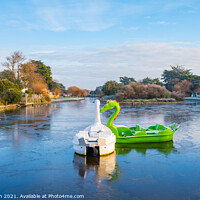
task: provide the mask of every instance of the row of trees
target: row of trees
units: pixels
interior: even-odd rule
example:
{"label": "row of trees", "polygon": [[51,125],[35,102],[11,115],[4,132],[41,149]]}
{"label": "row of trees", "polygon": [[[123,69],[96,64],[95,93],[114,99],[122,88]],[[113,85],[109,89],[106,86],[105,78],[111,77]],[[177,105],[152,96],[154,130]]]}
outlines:
{"label": "row of trees", "polygon": [[186,69],[182,66],[171,66],[171,70],[164,70],[163,74],[162,75],[162,79],[167,89],[171,91],[180,91],[180,92],[189,94],[196,93],[200,92],[200,76],[196,75],[193,74],[190,69]]}
{"label": "row of trees", "polygon": [[[59,95],[64,94],[71,93],[69,94],[80,96],[80,95],[85,96],[85,91],[76,88],[76,92],[74,92],[73,88],[69,88],[68,92],[65,87],[62,83],[58,83],[57,81],[53,80],[52,76],[51,67],[45,65],[42,61],[30,60],[27,63],[25,58],[21,52],[17,51],[7,57],[6,56],[6,61],[1,65],[6,68],[4,71],[0,72],[0,99],[3,104],[16,103],[20,102],[22,90],[26,90],[26,93],[33,94],[42,94],[46,101],[50,101],[50,94],[61,96]],[[78,90],[82,91],[77,93],[77,89]]]}
{"label": "row of trees", "polygon": [[22,90],[25,90],[29,94],[42,94],[46,101],[50,101],[50,94],[52,93],[53,95],[60,96],[61,94],[65,95],[68,94],[72,96],[86,96],[87,92],[75,86],[69,87],[67,91],[65,87],[62,83],[58,83],[57,81],[53,80],[52,76],[51,67],[45,65],[42,61],[30,60],[27,63],[25,58],[21,52],[17,51],[7,57],[6,56],[6,61],[2,64],[6,69],[0,73],[0,99],[3,104],[16,103],[20,102]]}
{"label": "row of trees", "polygon": [[[6,88],[1,86],[5,93],[0,94],[1,100],[2,98],[4,105],[6,100],[7,103],[19,103],[21,95],[21,90],[24,89],[28,93],[42,94],[46,101],[50,101],[49,93],[48,91],[49,89],[52,93],[61,94],[62,92],[60,85],[64,86],[54,81],[52,77],[51,68],[40,61],[31,60],[25,63],[25,58],[21,52],[16,51],[8,57],[6,57],[6,61],[1,64],[8,69],[6,69],[0,73],[0,78],[4,85],[7,85]],[[16,97],[11,99],[11,96]],[[11,94],[12,91],[12,96]]]}
{"label": "row of trees", "polygon": [[84,97],[88,96],[87,95],[87,94],[86,90],[82,89],[79,88],[75,86],[70,86],[72,87],[69,87],[67,91],[68,93],[69,94],[73,96]]}
{"label": "row of trees", "polygon": [[120,84],[115,81],[108,81],[102,86],[95,89],[94,94],[99,95],[116,95],[116,98],[120,99],[137,98],[145,98],[149,99],[154,98],[173,97],[179,100],[183,99],[184,96],[189,96],[193,94],[194,95],[200,91],[200,76],[193,74],[190,69],[186,69],[182,66],[171,66],[171,70],[165,70],[161,76],[161,80],[158,78],[152,79],[147,77],[142,80],[137,82],[134,78],[130,77],[120,77]]}

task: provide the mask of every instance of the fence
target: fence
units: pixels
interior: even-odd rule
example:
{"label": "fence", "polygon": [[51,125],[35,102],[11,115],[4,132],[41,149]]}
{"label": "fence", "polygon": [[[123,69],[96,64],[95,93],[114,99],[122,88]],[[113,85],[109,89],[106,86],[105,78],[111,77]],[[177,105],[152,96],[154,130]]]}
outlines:
{"label": "fence", "polygon": [[27,94],[25,94],[25,97],[22,97],[20,104],[28,106],[26,105],[30,105],[39,104],[43,101],[43,96],[41,95],[32,94],[31,96]]}

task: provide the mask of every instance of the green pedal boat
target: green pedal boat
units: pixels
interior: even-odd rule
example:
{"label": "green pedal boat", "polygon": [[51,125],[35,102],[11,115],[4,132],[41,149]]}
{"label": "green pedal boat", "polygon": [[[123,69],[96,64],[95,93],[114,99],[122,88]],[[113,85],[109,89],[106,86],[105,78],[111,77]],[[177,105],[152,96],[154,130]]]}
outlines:
{"label": "green pedal boat", "polygon": [[177,124],[173,124],[168,127],[162,126],[164,125],[157,124],[154,126],[150,126],[146,129],[142,128],[138,125],[129,128],[125,126],[117,126],[113,124],[113,119],[114,121],[120,112],[120,104],[115,101],[109,100],[105,106],[100,110],[101,113],[114,108],[116,109],[109,119],[107,123],[107,127],[111,129],[111,130],[116,136],[116,143],[144,143],[161,142],[165,142],[173,140],[173,136],[174,132],[178,130],[180,126],[179,125],[176,129],[175,126]]}

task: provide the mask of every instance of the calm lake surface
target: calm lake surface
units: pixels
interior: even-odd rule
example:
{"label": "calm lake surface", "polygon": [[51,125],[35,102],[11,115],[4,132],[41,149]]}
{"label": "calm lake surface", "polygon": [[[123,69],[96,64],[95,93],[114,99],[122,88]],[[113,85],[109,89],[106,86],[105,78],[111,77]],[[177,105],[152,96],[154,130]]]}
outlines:
{"label": "calm lake surface", "polygon": [[[175,133],[173,142],[158,144],[124,146],[116,146],[116,152],[111,155],[99,158],[87,159],[74,154],[72,143],[72,139],[75,134],[89,125],[93,124],[96,108],[91,98],[81,102],[67,102],[37,107],[30,107],[10,112],[4,114],[0,114],[0,195],[7,194],[58,194],[79,195],[84,194],[85,199],[126,199],[181,200],[200,199],[200,102],[188,101],[183,103],[175,104],[152,105],[138,106],[133,108],[129,106],[122,106],[121,112],[115,123],[130,126],[137,124],[146,127],[157,123],[169,125],[175,122],[181,126],[179,130]],[[101,121],[105,125],[112,112],[108,111],[101,115]]]}

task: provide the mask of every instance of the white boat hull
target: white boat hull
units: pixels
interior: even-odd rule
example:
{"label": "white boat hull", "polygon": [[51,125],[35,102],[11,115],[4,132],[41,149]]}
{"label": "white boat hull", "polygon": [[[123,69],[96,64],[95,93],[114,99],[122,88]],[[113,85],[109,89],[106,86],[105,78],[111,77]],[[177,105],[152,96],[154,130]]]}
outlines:
{"label": "white boat hull", "polygon": [[[93,148],[99,148],[99,152],[98,155],[103,156],[103,155],[107,155],[113,153],[115,149],[115,142],[112,143],[108,145],[102,146],[94,145],[96,146],[90,146]],[[87,148],[90,147],[89,145],[85,146],[81,146],[77,144],[74,144],[73,147],[76,153],[81,155],[85,155],[86,157],[87,153]]]}
{"label": "white boat hull", "polygon": [[84,131],[80,131],[74,136],[73,141],[73,147],[76,153],[79,154],[89,156],[98,156],[110,154],[115,150],[116,137],[109,128],[103,125],[100,120],[100,114],[99,110],[100,102],[99,100],[96,100],[97,105],[96,120],[94,124],[84,129]]}

